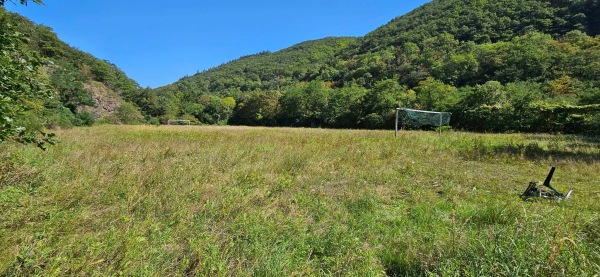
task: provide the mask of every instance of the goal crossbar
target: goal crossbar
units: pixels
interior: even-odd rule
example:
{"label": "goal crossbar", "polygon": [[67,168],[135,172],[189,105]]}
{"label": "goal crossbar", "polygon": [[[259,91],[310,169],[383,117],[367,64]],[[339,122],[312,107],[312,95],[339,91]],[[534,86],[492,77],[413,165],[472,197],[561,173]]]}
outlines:
{"label": "goal crossbar", "polygon": [[191,125],[191,121],[189,120],[170,119],[167,122],[168,125],[172,125],[173,123],[177,123],[179,125]]}
{"label": "goal crossbar", "polygon": [[405,108],[397,108],[398,111],[402,110],[407,111],[411,111],[424,113],[437,114],[442,114],[447,112],[426,111],[424,110],[411,109]]}

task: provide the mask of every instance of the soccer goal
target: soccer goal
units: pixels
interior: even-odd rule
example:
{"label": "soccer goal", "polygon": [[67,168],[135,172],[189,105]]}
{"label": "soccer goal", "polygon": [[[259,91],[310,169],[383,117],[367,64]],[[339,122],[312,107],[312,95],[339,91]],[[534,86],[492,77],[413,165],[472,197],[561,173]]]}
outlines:
{"label": "soccer goal", "polygon": [[443,112],[429,111],[419,110],[404,108],[397,108],[396,113],[395,136],[397,137],[400,124],[403,129],[408,127],[417,128],[424,126],[438,127],[441,135],[442,127],[445,126],[449,126],[450,124],[451,112]]}
{"label": "soccer goal", "polygon": [[169,119],[167,122],[168,125],[191,125],[191,121],[189,120],[185,120]]}

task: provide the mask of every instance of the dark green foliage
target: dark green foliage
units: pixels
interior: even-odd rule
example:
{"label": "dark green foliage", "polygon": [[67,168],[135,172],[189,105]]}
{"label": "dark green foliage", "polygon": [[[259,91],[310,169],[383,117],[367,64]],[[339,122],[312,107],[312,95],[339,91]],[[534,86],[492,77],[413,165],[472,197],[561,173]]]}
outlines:
{"label": "dark green foliage", "polygon": [[356,127],[356,123],[359,122],[361,116],[360,109],[365,96],[366,90],[358,86],[348,86],[338,89],[333,89],[330,93],[328,105],[325,111],[324,118],[324,125],[328,127],[345,128],[351,128]]}
{"label": "dark green foliage", "polygon": [[[28,3],[28,1],[26,0],[20,0],[18,1],[20,4],[27,5]],[[43,4],[44,3],[40,0],[32,0],[32,2],[39,4]],[[0,0],[0,6],[4,6],[7,0]],[[14,1],[12,0],[8,0],[8,2],[14,3]]]}
{"label": "dark green foliage", "polygon": [[84,76],[78,71],[68,64],[53,69],[51,76],[51,84],[58,93],[63,106],[71,110],[71,112],[76,113],[78,106],[94,106],[95,103],[90,92],[84,89],[83,84],[86,80]]}
{"label": "dark green foliage", "polygon": [[41,110],[43,101],[52,95],[48,88],[45,76],[41,70],[43,61],[40,57],[24,48],[27,38],[14,27],[14,23],[3,7],[0,7],[0,143],[10,139],[25,143],[34,143],[43,148],[45,142],[52,142],[41,127],[38,120],[32,119],[31,115]]}
{"label": "dark green foliage", "polygon": [[81,124],[81,126],[91,126],[94,124],[95,120],[94,116],[89,112],[85,111],[81,112],[76,114],[77,119],[79,119]]}
{"label": "dark green foliage", "polygon": [[493,1],[471,0],[453,0],[449,1],[435,0],[403,16],[396,18],[386,25],[366,35],[361,44],[354,49],[359,53],[363,53],[379,51],[391,45],[400,46],[408,42],[413,42],[421,45],[431,38],[446,33],[451,35],[459,41],[472,41],[476,43],[485,43],[509,40],[513,37],[535,31],[557,35],[562,35],[565,31],[576,30],[585,30],[586,24],[586,15],[580,16],[581,1],[554,1],[550,3],[543,1],[521,0],[503,0]]}
{"label": "dark green foliage", "polygon": [[279,100],[280,94],[276,91],[256,91],[245,95],[241,98],[233,113],[233,117],[230,119],[230,123],[236,125],[265,126],[276,126],[277,115],[279,106]]}
{"label": "dark green foliage", "polygon": [[47,109],[44,111],[45,125],[49,128],[71,128],[75,126],[79,126],[83,124],[81,122],[67,107],[55,107],[57,108]]}
{"label": "dark green foliage", "polygon": [[368,129],[381,129],[385,127],[386,123],[384,117],[379,114],[375,113],[371,113],[363,117],[361,121],[361,127]]}
{"label": "dark green foliage", "polygon": [[[456,88],[450,85],[447,85],[440,81],[436,80],[431,77],[429,77],[420,82],[418,86],[414,88],[417,99],[418,107],[425,110],[446,111],[455,105],[456,99],[458,97],[456,93]],[[404,105],[408,107],[412,105]]]}
{"label": "dark green foliage", "polygon": [[166,114],[166,109],[165,105],[160,103],[159,97],[156,91],[149,88],[145,88],[143,89],[134,90],[131,94],[128,95],[128,99],[134,103],[147,115],[151,117],[157,117]]}
{"label": "dark green foliage", "polygon": [[310,83],[302,83],[288,90],[280,99],[280,110],[282,111],[279,115],[279,120],[280,124],[288,126],[320,127],[323,125],[325,112],[328,102],[329,89],[320,82],[315,81]]}
{"label": "dark green foliage", "polygon": [[53,63],[62,70],[50,70],[49,75],[56,73],[75,76],[78,81],[86,81],[95,80],[103,83],[109,88],[117,92],[126,98],[133,95],[139,88],[138,84],[134,81],[130,79],[115,65],[107,61],[100,60],[87,53],[78,50],[61,41],[56,35],[50,27],[35,24],[29,20],[17,14],[11,13],[7,14],[15,24],[17,29],[30,39],[26,46],[32,51],[38,53]]}
{"label": "dark green foliage", "polygon": [[359,120],[359,126],[370,129],[394,128],[394,124],[396,109],[397,107],[412,106],[415,101],[414,91],[407,91],[405,87],[399,85],[397,81],[393,80],[384,80],[376,83],[373,88],[364,95],[358,110],[361,116]]}
{"label": "dark green foliage", "polygon": [[119,107],[117,110],[116,114],[115,114],[120,123],[125,124],[141,124],[144,119],[144,117],[136,106],[128,102],[123,102]]}
{"label": "dark green foliage", "polygon": [[328,63],[334,59],[334,54],[339,50],[344,48],[356,40],[352,38],[326,38],[321,40],[305,42],[274,53],[264,52],[253,55],[242,57],[236,60],[190,77],[185,77],[173,84],[158,89],[159,93],[168,92],[181,92],[186,95],[211,94],[216,94],[220,96],[232,96],[238,99],[244,93],[254,91],[258,89],[265,90],[279,90],[302,81],[313,80],[323,80],[330,79],[336,72]]}

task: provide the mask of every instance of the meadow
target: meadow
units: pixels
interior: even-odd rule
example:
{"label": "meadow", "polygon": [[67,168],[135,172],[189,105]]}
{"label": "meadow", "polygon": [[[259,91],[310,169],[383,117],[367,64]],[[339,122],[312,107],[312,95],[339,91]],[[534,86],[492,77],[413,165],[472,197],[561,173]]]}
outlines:
{"label": "meadow", "polygon": [[[34,147],[11,144],[0,145],[0,276],[126,275],[145,276],[302,276],[324,275],[345,276],[597,276],[600,268],[600,139],[568,135],[443,133],[403,130],[397,138],[389,131],[229,127],[159,126],[97,126],[57,131],[58,143],[44,152]],[[574,188],[573,197],[559,203],[553,200],[523,201],[519,196],[531,180],[543,181],[551,166],[557,167],[552,184],[562,192]]]}

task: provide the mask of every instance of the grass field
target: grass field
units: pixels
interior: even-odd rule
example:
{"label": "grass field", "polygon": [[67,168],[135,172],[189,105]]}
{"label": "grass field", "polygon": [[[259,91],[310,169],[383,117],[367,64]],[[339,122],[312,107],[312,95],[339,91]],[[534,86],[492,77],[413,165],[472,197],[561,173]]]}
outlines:
{"label": "grass field", "polygon": [[[150,276],[190,275],[207,276],[296,276],[300,275],[381,276],[443,275],[448,276],[597,276],[600,268],[600,140],[573,136],[512,134],[502,135],[449,132],[441,136],[433,132],[401,132],[397,140],[390,131],[217,127],[100,126],[57,131],[60,143],[43,152],[33,147],[5,144],[0,147],[0,276],[29,275],[127,275]],[[574,188],[573,198],[564,201],[523,201],[518,197],[530,180],[543,180],[552,165],[558,166],[552,184],[562,191]]]}

